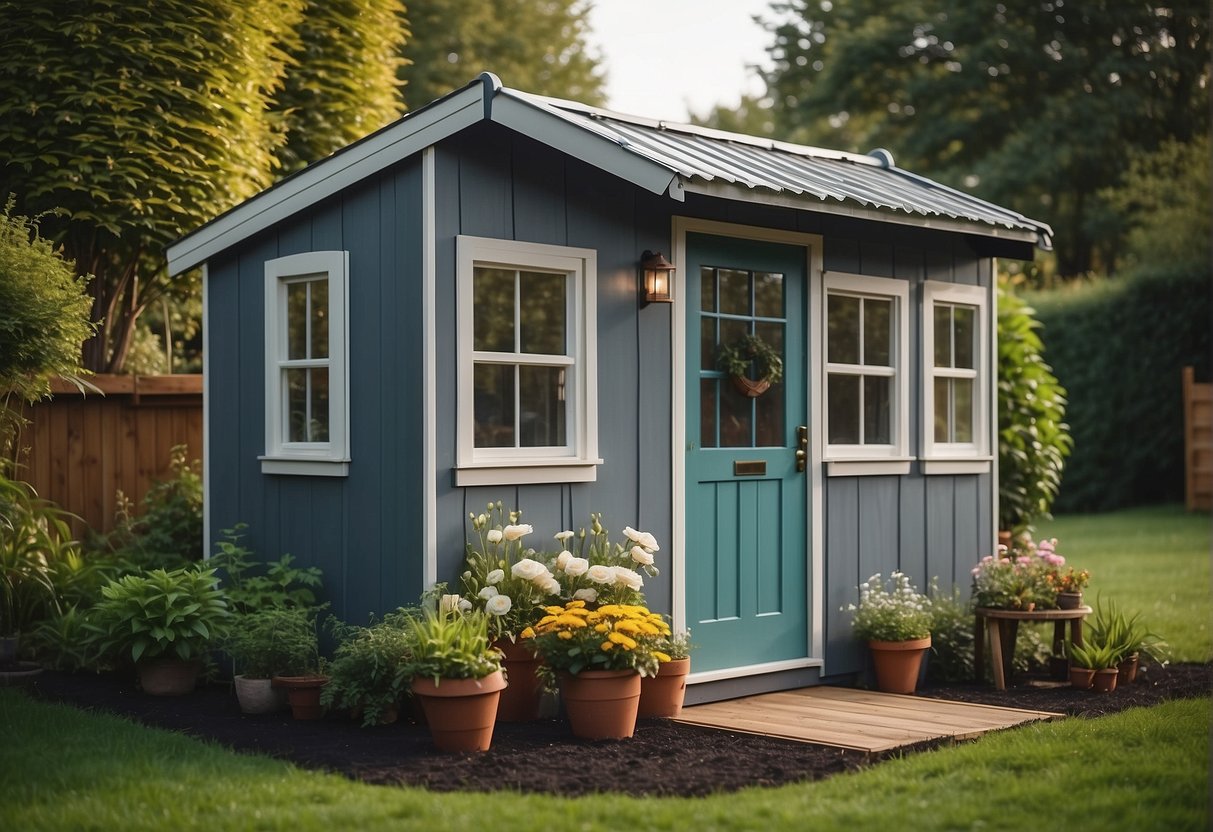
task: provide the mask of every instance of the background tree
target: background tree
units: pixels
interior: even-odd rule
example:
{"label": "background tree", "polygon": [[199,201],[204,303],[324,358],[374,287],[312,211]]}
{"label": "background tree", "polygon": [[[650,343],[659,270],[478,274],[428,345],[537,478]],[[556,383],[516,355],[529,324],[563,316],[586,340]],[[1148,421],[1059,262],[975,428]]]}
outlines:
{"label": "background tree", "polygon": [[404,97],[412,110],[465,85],[479,73],[486,70],[494,72],[511,88],[599,105],[604,102],[603,79],[597,68],[597,57],[587,49],[589,3],[584,0],[417,0],[407,3],[411,38],[403,53],[409,63],[400,72],[406,82]]}
{"label": "background tree", "polygon": [[1155,152],[1167,139],[1187,143],[1208,130],[1209,33],[1207,4],[1189,0],[1126,3],[1113,0],[1038,0],[1022,3],[963,3],[952,0],[794,0],[773,3],[773,70],[766,74],[776,134],[784,138],[865,152],[880,145],[893,151],[899,163],[1049,222],[1056,232],[1057,270],[1063,277],[1114,266],[1120,253],[1125,221],[1102,190],[1115,184],[1135,154]]}

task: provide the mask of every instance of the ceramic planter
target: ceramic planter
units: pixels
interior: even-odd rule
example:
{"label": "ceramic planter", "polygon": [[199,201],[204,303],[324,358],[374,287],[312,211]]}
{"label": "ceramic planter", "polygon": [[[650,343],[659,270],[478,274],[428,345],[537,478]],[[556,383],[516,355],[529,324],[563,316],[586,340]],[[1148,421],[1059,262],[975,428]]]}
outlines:
{"label": "ceramic planter", "polygon": [[493,646],[503,653],[502,665],[508,685],[500,694],[496,719],[500,722],[517,722],[532,721],[538,718],[544,686],[536,673],[542,661],[529,648],[526,642],[512,642],[506,638],[494,642]]}
{"label": "ceramic planter", "polygon": [[1116,667],[1099,669],[1095,672],[1092,685],[1092,689],[1097,692],[1111,692],[1115,690],[1119,673]]}
{"label": "ceramic planter", "polygon": [[577,674],[560,673],[559,678],[560,692],[574,735],[580,738],[593,740],[630,738],[634,734],[641,690],[641,676],[634,670],[600,671],[583,671]]}
{"label": "ceramic planter", "polygon": [[195,689],[200,667],[199,660],[185,660],[162,658],[139,662],[137,669],[140,685],[145,693],[158,696],[177,696],[191,693]]}
{"label": "ceramic planter", "polygon": [[500,670],[479,679],[440,679],[438,683],[428,677],[415,677],[410,686],[421,704],[434,742],[440,751],[449,752],[487,751],[491,744],[501,690],[506,689],[506,680]]}
{"label": "ceramic planter", "polygon": [[868,641],[874,664],[878,689],[882,692],[904,694],[912,694],[916,689],[923,657],[931,645],[931,640],[929,636],[925,638],[896,642]]}
{"label": "ceramic planter", "polygon": [[1118,665],[1119,674],[1118,679],[1118,684],[1126,684],[1135,682],[1139,663],[1139,653],[1134,653],[1129,656],[1125,657]]}
{"label": "ceramic planter", "polygon": [[272,713],[282,709],[286,703],[286,692],[282,689],[274,688],[270,678],[251,678],[241,675],[236,675],[233,680],[236,693],[242,712],[249,714],[263,714]]}
{"label": "ceramic planter", "polygon": [[1056,598],[1056,602],[1058,609],[1067,610],[1074,610],[1082,606],[1082,592],[1059,592]]}
{"label": "ceramic planter", "polygon": [[324,708],[320,701],[322,688],[329,682],[328,676],[312,675],[304,676],[275,676],[271,682],[274,687],[285,689],[294,718],[298,720],[317,720],[324,714]]}
{"label": "ceramic planter", "polygon": [[685,697],[686,685],[686,678],[689,672],[690,658],[672,660],[661,664],[656,677],[646,677],[641,680],[641,694],[638,709],[638,718],[675,718],[680,715]]}
{"label": "ceramic planter", "polygon": [[1072,687],[1083,690],[1087,690],[1091,688],[1095,673],[1094,669],[1072,666],[1069,668],[1069,678]]}

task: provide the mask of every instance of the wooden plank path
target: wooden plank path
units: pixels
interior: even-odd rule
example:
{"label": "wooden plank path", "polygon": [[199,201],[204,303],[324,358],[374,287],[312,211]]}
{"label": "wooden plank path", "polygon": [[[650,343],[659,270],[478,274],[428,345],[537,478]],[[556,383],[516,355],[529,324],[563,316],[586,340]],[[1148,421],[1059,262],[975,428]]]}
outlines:
{"label": "wooden plank path", "polygon": [[870,752],[878,752],[926,741],[942,739],[956,741],[975,738],[989,731],[1061,716],[1055,713],[949,701],[844,688],[820,686],[767,694],[683,708],[679,722]]}

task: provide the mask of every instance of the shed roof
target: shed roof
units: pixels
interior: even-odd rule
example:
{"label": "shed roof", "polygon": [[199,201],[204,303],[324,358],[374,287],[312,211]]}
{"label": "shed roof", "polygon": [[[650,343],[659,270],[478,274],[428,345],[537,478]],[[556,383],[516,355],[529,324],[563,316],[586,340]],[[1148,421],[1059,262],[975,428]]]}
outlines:
{"label": "shed roof", "polygon": [[649,190],[682,201],[690,193],[953,230],[1051,247],[1051,229],[1044,223],[899,168],[887,151],[877,150],[867,155],[834,151],[690,125],[648,119],[505,88],[492,73],[484,73],[474,81],[278,183],[178,240],[167,249],[170,274],[180,273],[286,217],[480,121],[494,121]]}

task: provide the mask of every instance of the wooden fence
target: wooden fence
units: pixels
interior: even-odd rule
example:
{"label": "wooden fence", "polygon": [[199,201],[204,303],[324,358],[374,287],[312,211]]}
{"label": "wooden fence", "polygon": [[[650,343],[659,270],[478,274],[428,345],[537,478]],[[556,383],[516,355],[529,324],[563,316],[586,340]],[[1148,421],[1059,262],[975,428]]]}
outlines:
{"label": "wooden fence", "polygon": [[1185,437],[1185,484],[1186,506],[1189,511],[1213,511],[1213,383],[1195,383],[1193,367],[1184,367],[1183,372],[1183,390]]}
{"label": "wooden fence", "polygon": [[[26,409],[28,424],[21,434],[21,446],[26,450],[18,476],[31,484],[39,494],[78,516],[95,531],[108,531],[113,527],[119,489],[137,505],[153,482],[170,477],[170,452],[173,445],[186,444],[190,461],[202,458],[202,375],[141,376],[97,375],[88,380],[105,394],[82,393],[69,383],[55,382],[53,397]],[[75,523],[74,533],[83,534],[83,524]]]}

